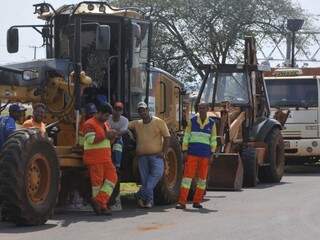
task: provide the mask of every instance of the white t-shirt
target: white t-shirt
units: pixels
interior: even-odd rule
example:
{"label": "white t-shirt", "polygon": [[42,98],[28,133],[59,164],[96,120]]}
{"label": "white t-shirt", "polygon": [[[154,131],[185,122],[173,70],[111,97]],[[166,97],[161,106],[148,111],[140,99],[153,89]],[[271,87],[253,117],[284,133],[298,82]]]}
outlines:
{"label": "white t-shirt", "polygon": [[128,128],[128,123],[129,123],[127,118],[123,116],[120,116],[120,117],[119,121],[115,122],[114,123],[113,119],[111,114],[108,120],[108,122],[112,130],[113,129],[121,132],[122,131],[126,131]]}

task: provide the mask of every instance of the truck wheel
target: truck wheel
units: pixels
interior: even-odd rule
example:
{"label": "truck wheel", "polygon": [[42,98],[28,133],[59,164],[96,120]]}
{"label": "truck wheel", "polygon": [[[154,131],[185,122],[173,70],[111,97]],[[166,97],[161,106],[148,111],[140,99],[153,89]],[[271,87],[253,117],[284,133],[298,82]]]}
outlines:
{"label": "truck wheel", "polygon": [[181,147],[178,141],[175,137],[171,137],[170,141],[170,145],[168,150],[166,154],[166,158],[164,159],[165,165],[164,175],[158,184],[154,191],[155,198],[154,199],[155,203],[160,205],[167,204],[176,203],[179,193],[180,186],[182,177],[182,154]]}
{"label": "truck wheel", "polygon": [[54,148],[47,137],[42,137],[37,130],[26,129],[20,130],[11,135],[4,145],[0,157],[0,192],[3,203],[3,209],[5,209],[6,218],[18,225],[40,225],[45,223],[52,212],[57,200],[59,183],[59,168],[58,159]]}
{"label": "truck wheel", "polygon": [[280,182],[282,177],[284,173],[285,160],[284,153],[284,143],[283,138],[279,129],[275,128],[270,131],[265,141],[268,147],[267,153],[269,154],[267,156],[269,165],[260,167],[259,172],[259,178],[260,182],[265,183],[276,183]]}
{"label": "truck wheel", "polygon": [[256,158],[256,152],[255,148],[249,147],[248,148],[244,148],[242,151],[241,156],[242,161],[244,170],[243,181],[243,186],[246,187],[255,187],[257,184],[257,171],[258,173]]}

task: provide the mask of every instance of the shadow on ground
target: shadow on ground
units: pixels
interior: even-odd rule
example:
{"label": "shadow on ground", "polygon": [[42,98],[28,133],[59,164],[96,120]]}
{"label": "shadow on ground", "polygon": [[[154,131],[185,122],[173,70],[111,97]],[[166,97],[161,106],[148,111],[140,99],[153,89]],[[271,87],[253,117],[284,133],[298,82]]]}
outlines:
{"label": "shadow on ground", "polygon": [[286,166],[285,169],[285,175],[288,176],[311,176],[309,175],[316,176],[320,176],[320,166],[318,165],[302,165],[296,166],[292,165],[294,166]]}
{"label": "shadow on ground", "polygon": [[0,222],[0,233],[14,234],[25,233],[29,233],[41,231],[44,231],[55,227],[59,225],[57,224],[53,224],[49,223],[44,225],[38,226],[22,227],[18,227],[15,225],[11,223],[5,222]]}
{"label": "shadow on ground", "polygon": [[[24,233],[42,231],[55,227],[67,227],[73,224],[80,222],[106,222],[111,221],[115,219],[122,219],[133,218],[138,216],[145,215],[151,212],[155,213],[160,212],[166,212],[170,209],[174,209],[175,205],[168,205],[156,206],[151,209],[145,209],[137,208],[135,198],[131,196],[122,197],[122,202],[123,210],[119,211],[113,212],[112,216],[97,216],[91,211],[61,210],[57,210],[52,218],[47,222],[49,223],[42,226],[26,227],[16,227],[14,224],[6,222],[0,222],[0,232],[5,233]],[[205,208],[201,209],[194,209],[190,208],[184,211],[189,212],[197,212],[203,214],[208,214],[218,211]],[[206,196],[203,202],[209,201],[209,198],[223,198],[226,196]]]}

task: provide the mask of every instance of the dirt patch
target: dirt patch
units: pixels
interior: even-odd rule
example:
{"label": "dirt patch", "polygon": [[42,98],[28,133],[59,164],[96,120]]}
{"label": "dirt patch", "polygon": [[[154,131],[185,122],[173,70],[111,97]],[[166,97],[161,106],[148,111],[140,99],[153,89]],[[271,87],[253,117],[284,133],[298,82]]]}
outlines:
{"label": "dirt patch", "polygon": [[165,224],[153,223],[149,224],[151,225],[143,226],[138,226],[138,231],[141,232],[145,232],[154,231],[164,228],[169,227],[175,225],[173,224]]}

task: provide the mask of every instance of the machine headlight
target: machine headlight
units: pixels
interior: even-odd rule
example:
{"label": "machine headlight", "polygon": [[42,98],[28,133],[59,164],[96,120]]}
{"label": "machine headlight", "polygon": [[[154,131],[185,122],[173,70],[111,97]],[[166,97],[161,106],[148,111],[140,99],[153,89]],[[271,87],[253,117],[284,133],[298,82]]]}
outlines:
{"label": "machine headlight", "polygon": [[309,130],[316,130],[314,131],[318,130],[318,126],[310,125],[308,125],[304,127],[306,128],[304,129]]}
{"label": "machine headlight", "polygon": [[27,81],[32,80],[39,78],[39,73],[37,71],[29,70],[25,70],[23,73],[23,80]]}

